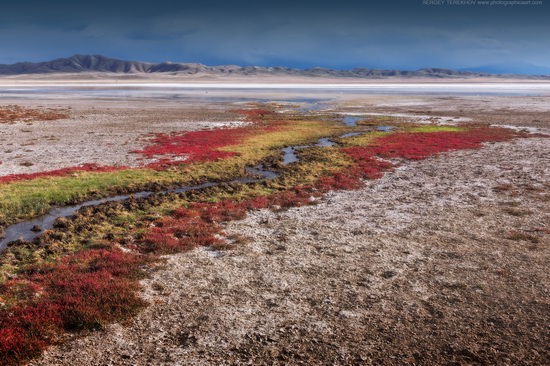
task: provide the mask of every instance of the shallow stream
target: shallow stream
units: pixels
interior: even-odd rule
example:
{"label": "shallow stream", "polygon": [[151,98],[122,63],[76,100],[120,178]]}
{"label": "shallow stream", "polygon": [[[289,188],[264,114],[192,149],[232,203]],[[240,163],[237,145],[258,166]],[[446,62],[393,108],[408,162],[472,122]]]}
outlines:
{"label": "shallow stream", "polygon": [[[33,219],[20,222],[6,227],[4,231],[4,236],[0,241],[0,250],[5,249],[9,243],[19,239],[26,241],[32,241],[45,231],[53,228],[55,220],[60,217],[65,218],[73,215],[83,207],[94,206],[109,202],[123,201],[132,198],[145,198],[154,194],[173,193],[180,193],[207,188],[229,183],[250,183],[259,181],[265,179],[274,179],[280,175],[276,172],[266,169],[262,164],[252,168],[247,167],[247,172],[256,177],[243,177],[227,182],[208,182],[198,185],[188,186],[172,189],[160,191],[143,191],[126,195],[120,195],[93,200],[88,201],[75,205],[54,208],[44,215]],[[329,147],[337,144],[328,137],[324,137],[317,140],[316,144],[306,145],[298,145],[286,147],[282,149],[283,156],[282,163],[286,165],[298,162],[297,150],[313,147]],[[345,138],[360,135],[370,131],[366,130],[364,131],[347,133],[338,137]],[[352,120],[345,116],[344,123],[349,126],[355,126],[360,117],[352,117],[354,122],[352,124]],[[377,129],[381,131],[390,131],[392,126],[379,126]]]}

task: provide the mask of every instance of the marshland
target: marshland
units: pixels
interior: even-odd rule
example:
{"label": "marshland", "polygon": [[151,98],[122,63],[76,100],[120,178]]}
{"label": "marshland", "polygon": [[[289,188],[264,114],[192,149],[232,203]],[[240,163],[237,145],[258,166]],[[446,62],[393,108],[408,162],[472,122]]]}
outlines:
{"label": "marshland", "polygon": [[[0,353],[4,364],[65,365],[80,363],[93,365],[202,364],[278,364],[477,363],[543,364],[550,356],[548,347],[550,227],[550,97],[547,83],[464,83],[341,85],[280,84],[275,86],[165,85],[22,85],[11,83],[1,87],[2,101],[0,108],[0,222],[5,236],[18,223],[26,234],[10,235],[0,256]],[[80,206],[66,214],[58,213],[68,206]],[[49,214],[49,222],[37,221]]]}

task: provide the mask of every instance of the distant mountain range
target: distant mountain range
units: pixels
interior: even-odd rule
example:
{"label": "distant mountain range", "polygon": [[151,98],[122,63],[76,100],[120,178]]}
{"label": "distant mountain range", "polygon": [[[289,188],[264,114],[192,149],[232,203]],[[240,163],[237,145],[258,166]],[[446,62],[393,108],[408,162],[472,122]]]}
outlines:
{"label": "distant mountain range", "polygon": [[[518,75],[506,75],[490,73],[490,66],[484,68],[464,70],[456,70],[440,68],[426,68],[414,71],[390,70],[363,68],[356,68],[348,70],[339,70],[324,68],[297,69],[284,67],[237,66],[233,65],[219,66],[207,66],[195,63],[174,63],[170,62],[154,63],[120,60],[98,55],[75,55],[68,58],[61,58],[45,62],[21,62],[13,64],[0,64],[0,75],[48,74],[57,73],[93,73],[144,74],[161,73],[179,75],[245,76],[249,75],[256,76],[290,76],[313,77],[352,78],[386,78],[390,77],[407,78],[464,78],[487,77],[493,78],[498,77],[517,77]],[[550,78],[550,67],[546,72],[541,73],[549,76],[533,76],[519,75],[523,78]]]}
{"label": "distant mountain range", "polygon": [[550,75],[550,67],[546,67],[523,62],[517,63],[503,63],[487,65],[461,69],[461,71],[483,72],[487,73],[498,74],[505,74],[528,75]]}

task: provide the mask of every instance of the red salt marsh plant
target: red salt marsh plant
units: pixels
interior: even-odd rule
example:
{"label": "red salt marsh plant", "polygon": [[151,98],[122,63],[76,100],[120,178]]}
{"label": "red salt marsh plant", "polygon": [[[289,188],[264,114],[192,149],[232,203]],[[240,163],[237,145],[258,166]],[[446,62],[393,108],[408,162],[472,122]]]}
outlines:
{"label": "red salt marsh plant", "polygon": [[199,246],[214,246],[224,243],[220,237],[222,230],[219,223],[242,219],[246,217],[248,207],[245,202],[239,202],[232,200],[220,200],[222,201],[208,203],[204,202],[191,203],[188,207],[181,207],[172,212],[170,216],[163,217],[154,223],[154,227],[144,234],[138,247],[144,252],[162,254],[175,253],[192,249]]}
{"label": "red salt marsh plant", "polygon": [[18,278],[4,283],[0,287],[0,296],[3,302],[0,306],[0,365],[15,365],[37,355],[40,351],[60,337],[64,330],[95,329],[103,327],[106,323],[122,319],[134,313],[146,304],[136,295],[139,288],[137,280],[140,276],[140,269],[147,261],[147,257],[128,253],[113,249],[92,249],[71,255],[52,264],[34,266],[21,273]]}
{"label": "red salt marsh plant", "polygon": [[399,132],[383,136],[375,140],[374,144],[370,148],[372,154],[385,158],[403,158],[411,160],[419,160],[444,152],[461,149],[469,149],[480,148],[484,142],[496,142],[509,140],[516,137],[524,137],[528,136],[509,129],[482,127],[478,127],[456,132],[447,131],[435,132]]}
{"label": "red salt marsh plant", "polygon": [[[237,145],[243,142],[244,139],[253,135],[270,130],[276,129],[280,123],[276,121],[271,121],[271,123],[262,124],[260,119],[272,113],[271,111],[260,109],[253,109],[249,110],[241,110],[240,113],[245,115],[251,125],[240,127],[195,131],[167,134],[157,134],[154,138],[149,141],[152,143],[141,150],[132,151],[138,153],[149,159],[160,158],[160,162],[155,162],[147,166],[154,168],[182,162],[181,157],[186,158],[185,163],[214,161],[234,156],[239,153],[220,149],[227,147]],[[177,159],[172,161],[175,158],[181,158]]]}
{"label": "red salt marsh plant", "polygon": [[69,116],[66,110],[52,109],[39,109],[25,108],[15,105],[6,106],[0,107],[0,123],[29,122],[34,121],[45,120],[49,121],[54,120],[68,118]]}
{"label": "red salt marsh plant", "polygon": [[143,239],[138,247],[144,252],[148,253],[167,254],[180,252],[192,249],[199,246],[207,246],[219,243],[221,240],[218,236],[221,232],[221,228],[215,224],[210,224],[198,217],[181,219],[169,217],[166,217],[154,223],[157,225],[144,235]]}
{"label": "red salt marsh plant", "polygon": [[216,203],[194,203],[190,206],[190,210],[197,212],[202,220],[209,223],[216,223],[244,219],[247,213],[247,209],[242,203],[231,200],[223,200]]}
{"label": "red salt marsh plant", "polygon": [[293,207],[297,207],[316,203],[316,199],[322,195],[314,189],[316,188],[305,186],[296,186],[285,191],[277,192],[267,196],[267,207],[270,208],[281,208],[281,209]]}
{"label": "red salt marsh plant", "polygon": [[149,159],[161,156],[182,157],[188,157],[185,162],[200,162],[216,160],[234,156],[234,152],[215,150],[218,148],[237,144],[241,142],[243,138],[250,133],[249,129],[245,127],[240,128],[197,131],[169,134],[158,134],[155,138],[151,140],[151,144],[143,149],[134,152],[142,154]]}
{"label": "red salt marsh plant", "polygon": [[0,310],[0,364],[5,365],[18,365],[31,358],[39,355],[55,338],[62,324],[59,314],[59,310],[50,304],[40,303],[32,303],[26,305],[16,306],[7,310]]}
{"label": "red salt marsh plant", "polygon": [[356,189],[362,185],[362,179],[377,179],[394,165],[378,158],[399,158],[415,160],[426,158],[449,150],[479,148],[483,142],[508,140],[521,135],[508,130],[483,128],[478,128],[457,132],[448,131],[434,132],[399,132],[378,137],[371,145],[340,148],[341,152],[351,161],[351,165],[331,174],[322,177],[312,186],[295,186],[266,194],[253,196],[243,200],[224,199],[217,202],[192,202],[176,209],[169,215],[156,219],[151,227],[139,236],[135,243],[136,253],[129,253],[114,249],[89,249],[70,255],[51,264],[28,267],[15,278],[0,285],[0,361],[7,365],[17,364],[37,354],[45,347],[58,339],[64,330],[101,328],[105,324],[132,315],[145,305],[137,295],[140,286],[137,281],[142,275],[142,267],[156,255],[181,252],[201,246],[222,247],[224,242],[221,223],[229,221],[243,219],[249,210],[265,208],[281,209],[312,204],[326,191],[340,189]]}
{"label": "red salt marsh plant", "polygon": [[373,140],[370,145],[344,148],[341,150],[355,163],[351,167],[345,168],[341,171],[320,178],[316,186],[323,191],[334,189],[358,189],[362,184],[361,179],[376,179],[381,177],[384,172],[390,170],[394,164],[378,158],[400,158],[410,160],[421,160],[445,152],[462,149],[473,149],[480,148],[484,142],[493,142],[506,141],[514,138],[531,136],[508,129],[483,127],[477,127],[464,130],[450,131],[446,129],[441,131],[425,132],[399,132],[383,135]]}

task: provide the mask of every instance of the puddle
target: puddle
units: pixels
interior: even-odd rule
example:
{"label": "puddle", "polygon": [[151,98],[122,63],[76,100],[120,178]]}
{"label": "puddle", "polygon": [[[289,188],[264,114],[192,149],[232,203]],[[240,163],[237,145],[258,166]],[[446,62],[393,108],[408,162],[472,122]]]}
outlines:
{"label": "puddle", "polygon": [[286,147],[282,149],[283,155],[283,165],[286,165],[300,161],[296,154],[296,149],[310,147],[305,145],[303,146],[294,146]]}
{"label": "puddle", "polygon": [[362,119],[361,117],[351,116],[348,115],[343,118],[343,123],[347,126],[351,127],[355,127],[357,126],[357,122],[361,120]]}
{"label": "puddle", "polygon": [[[315,146],[322,147],[329,147],[334,146],[337,144],[328,138],[321,138],[321,140],[320,138]],[[342,137],[341,135],[340,137]]]}
{"label": "puddle", "polygon": [[315,145],[301,145],[286,147],[282,149],[283,155],[283,165],[287,165],[293,163],[300,161],[296,153],[297,150],[302,149],[313,147],[331,147],[337,144],[328,138],[320,138]]}
{"label": "puddle", "polygon": [[318,99],[312,99],[308,101],[305,101],[303,105],[299,108],[299,111],[304,112],[309,112],[321,110],[321,109],[326,108],[326,104],[321,103],[326,100]]}
{"label": "puddle", "polygon": [[340,136],[340,138],[347,138],[361,135],[365,132],[349,132],[351,133],[347,133]]}

